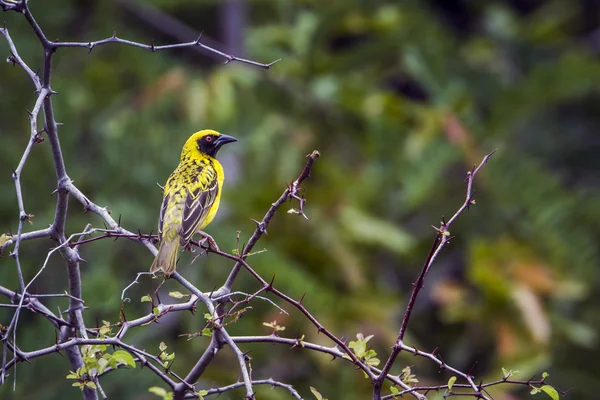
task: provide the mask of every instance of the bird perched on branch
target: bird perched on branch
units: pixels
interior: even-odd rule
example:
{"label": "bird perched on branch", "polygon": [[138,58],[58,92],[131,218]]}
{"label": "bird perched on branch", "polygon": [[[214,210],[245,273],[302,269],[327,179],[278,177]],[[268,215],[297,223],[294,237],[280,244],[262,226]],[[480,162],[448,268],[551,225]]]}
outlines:
{"label": "bird perched on branch", "polygon": [[180,246],[186,248],[195,233],[199,233],[206,238],[210,247],[218,249],[213,237],[201,231],[214,219],[219,206],[224,174],[221,164],[215,158],[218,151],[224,144],[237,141],[236,138],[211,130],[203,130],[193,134],[185,143],[183,147],[179,164],[175,170],[169,177],[164,188],[163,198],[158,226],[160,243],[158,253],[150,269],[151,273],[162,269],[167,276],[175,272],[178,251]]}

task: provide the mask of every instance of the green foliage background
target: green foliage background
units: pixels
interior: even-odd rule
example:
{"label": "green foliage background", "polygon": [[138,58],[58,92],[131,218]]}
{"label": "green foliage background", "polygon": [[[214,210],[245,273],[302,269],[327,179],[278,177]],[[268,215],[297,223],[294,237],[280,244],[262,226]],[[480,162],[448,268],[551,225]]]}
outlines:
{"label": "green foliage background", "polygon": [[[261,61],[283,60],[270,71],[234,64],[226,65],[190,49],[155,54],[119,45],[101,46],[88,55],[86,49],[60,49],[54,58],[54,102],[68,174],[89,198],[110,208],[128,230],[155,231],[163,183],[177,163],[181,145],[191,132],[211,127],[241,139],[220,153],[228,176],[220,215],[207,230],[228,251],[235,247],[237,229],[247,239],[255,226],[249,218],[260,218],[300,170],[306,153],[318,148],[322,155],[305,185],[309,222],[280,211],[259,247],[269,250],[249,260],[266,279],[275,274],[275,286],[296,298],[307,292],[304,304],[332,331],[351,340],[359,332],[376,335],[370,342],[383,359],[394,341],[408,296],[434,235],[431,225],[452,214],[465,198],[464,172],[494,148],[499,150],[476,180],[476,204],[453,227],[454,240],[434,266],[418,302],[406,342],[429,351],[437,347],[447,363],[472,373],[486,380],[501,379],[501,367],[519,370],[522,380],[548,370],[553,384],[574,399],[588,399],[600,390],[598,361],[600,196],[600,76],[599,5],[591,1],[328,1],[252,1],[246,1],[247,23],[242,28],[246,57]],[[115,26],[120,37],[159,44],[176,42],[171,23],[157,16],[154,27],[140,16],[149,5],[218,40],[232,27],[216,18],[227,5],[219,1],[153,0],[132,8],[123,2],[58,0],[51,2],[31,1],[31,9],[50,39],[90,41],[110,36]],[[313,385],[328,399],[369,399],[369,383],[349,364],[320,355],[276,345],[242,345],[251,352],[254,378],[275,378],[293,384],[308,399]],[[102,240],[83,247],[83,289],[88,325],[119,319],[120,291],[151,264],[151,254],[134,242]],[[18,212],[10,171],[15,168],[30,135],[26,112],[36,99],[27,77],[19,68],[0,65],[0,231],[17,230]],[[158,354],[158,342],[165,341],[176,354],[174,369],[182,374],[198,359],[208,341],[202,337],[187,341],[177,335],[199,331],[205,322],[199,314],[179,314],[127,334],[128,341]],[[0,398],[77,399],[81,395],[65,378],[69,368],[66,359],[57,354],[19,364],[16,393],[7,385],[0,387]],[[35,214],[32,229],[44,227],[53,221],[55,180],[48,142],[36,146],[22,176],[26,211]],[[252,310],[230,328],[233,335],[270,334],[261,322],[277,319],[285,336],[306,335],[307,340],[331,345],[298,314],[280,315],[271,305],[254,302]],[[101,381],[110,399],[151,399],[148,387],[162,384],[150,371],[139,368],[110,373]],[[189,266],[190,257],[181,259],[179,270],[206,292],[221,284],[232,263],[210,255]],[[41,47],[21,15],[4,12],[3,17],[22,57],[35,69],[41,65]],[[43,318],[26,312],[19,323],[19,346],[26,351],[55,343],[53,328]],[[231,383],[239,376],[232,352],[224,350],[202,378],[204,388]],[[445,382],[450,376],[425,362],[402,353],[395,372],[409,364],[422,385]],[[41,294],[66,290],[64,261],[55,256],[34,289]],[[34,275],[53,243],[42,240],[22,243],[21,251],[26,280]],[[127,293],[126,316],[131,319],[150,310],[139,298],[154,291],[158,281],[145,278]],[[101,220],[71,201],[68,232],[80,232],[88,222],[102,228]],[[17,288],[14,261],[8,256],[0,260],[1,285]],[[529,398],[528,391],[502,387],[491,392],[495,399]],[[235,288],[249,292],[257,288],[254,280],[242,271]],[[259,399],[282,399],[287,393],[258,387]],[[52,310],[68,308],[65,300],[46,301]],[[0,323],[8,324],[13,310],[0,309]],[[171,281],[161,290],[163,302],[169,290],[181,290]],[[221,399],[239,399],[243,392],[221,395]],[[8,46],[1,40],[0,53],[8,57]]]}

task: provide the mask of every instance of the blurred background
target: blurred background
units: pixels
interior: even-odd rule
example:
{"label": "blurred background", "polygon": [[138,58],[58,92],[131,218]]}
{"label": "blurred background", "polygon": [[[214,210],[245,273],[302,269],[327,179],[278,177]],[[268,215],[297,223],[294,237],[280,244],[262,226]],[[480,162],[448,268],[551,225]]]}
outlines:
{"label": "blurred background", "polygon": [[[407,299],[434,237],[433,225],[453,214],[465,198],[465,172],[491,150],[499,150],[476,178],[476,204],[453,225],[454,239],[434,265],[413,314],[405,343],[431,352],[436,347],[447,363],[487,381],[502,378],[501,367],[520,371],[522,381],[548,370],[551,383],[574,399],[590,399],[600,390],[599,329],[600,145],[600,3],[592,0],[472,0],[194,1],[190,0],[108,1],[57,0],[52,2],[30,1],[31,10],[50,39],[88,41],[109,37],[115,28],[120,37],[158,45],[194,40],[202,30],[204,43],[263,63],[282,58],[270,71],[238,64],[221,65],[224,60],[193,48],[156,53],[114,44],[93,49],[60,49],[54,58],[53,98],[68,174],[82,191],[100,205],[107,205],[129,231],[155,232],[162,193],[159,188],[177,164],[183,142],[195,131],[209,127],[240,138],[220,152],[227,176],[222,206],[217,219],[207,230],[226,252],[236,247],[236,230],[245,241],[255,228],[250,218],[259,219],[303,167],[306,154],[317,148],[322,154],[305,185],[307,221],[281,209],[256,249],[268,249],[248,260],[268,280],[275,274],[275,286],[298,300],[306,291],[305,305],[335,334],[352,340],[358,332],[375,337],[369,342],[384,360],[397,334]],[[348,363],[318,354],[278,345],[241,345],[250,352],[255,379],[271,377],[292,384],[309,400],[312,385],[329,399],[370,399],[370,384]],[[122,239],[97,241],[84,246],[83,287],[87,325],[118,322],[121,292],[153,259],[141,245]],[[15,168],[30,135],[26,111],[35,101],[32,84],[21,70],[6,63],[0,66],[0,191],[0,232],[17,231],[18,211],[10,171]],[[174,370],[183,375],[201,354],[210,339],[178,337],[204,328],[201,306],[197,315],[179,314],[127,333],[127,341],[158,355],[158,343],[163,340],[176,355]],[[56,354],[18,365],[17,392],[11,384],[0,387],[2,399],[81,399],[81,394],[65,378],[70,368],[66,359]],[[25,209],[36,216],[30,229],[46,227],[53,219],[56,185],[49,144],[36,145],[22,175]],[[233,335],[268,335],[272,331],[261,323],[274,320],[287,327],[282,336],[304,335],[308,341],[331,344],[289,306],[287,317],[267,303],[255,301],[242,319],[228,327]],[[147,387],[163,385],[155,375],[140,367],[108,374],[101,382],[110,399],[153,399]],[[184,255],[178,270],[205,292],[222,284],[233,263],[211,255],[194,261]],[[1,15],[23,58],[35,70],[42,65],[42,49],[22,15],[12,12]],[[27,312],[20,317],[18,346],[27,351],[55,343],[54,328],[41,317]],[[240,378],[233,352],[224,349],[202,377],[201,387],[230,384]],[[409,365],[421,385],[444,384],[451,375],[426,361],[401,353],[393,373]],[[25,279],[32,279],[53,244],[49,239],[23,243],[21,250]],[[160,281],[144,277],[128,293],[124,312],[130,320],[149,312],[149,304],[138,301],[144,294],[152,294]],[[34,288],[40,294],[67,290],[65,263],[56,255]],[[71,200],[68,232],[81,232],[88,222],[102,228],[102,221]],[[13,259],[0,258],[1,284],[11,289],[18,287]],[[496,400],[530,398],[529,389],[501,386],[490,391]],[[242,270],[234,289],[251,292],[259,288],[254,279]],[[263,400],[288,398],[284,390],[259,387],[256,395]],[[44,301],[52,310],[68,308],[66,299]],[[8,325],[13,310],[0,309],[0,324]],[[169,303],[168,290],[183,290],[167,281],[161,299]],[[222,399],[240,399],[243,391],[223,394]],[[9,56],[7,42],[0,40],[0,53]]]}

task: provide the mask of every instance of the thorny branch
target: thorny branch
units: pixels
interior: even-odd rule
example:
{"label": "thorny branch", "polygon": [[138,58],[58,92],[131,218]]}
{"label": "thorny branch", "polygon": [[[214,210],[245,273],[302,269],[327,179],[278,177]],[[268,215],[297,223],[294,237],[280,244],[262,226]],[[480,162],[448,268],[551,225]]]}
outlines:
{"label": "thorny branch", "polygon": [[[424,264],[421,272],[415,283],[413,283],[413,289],[405,311],[398,337],[390,355],[387,360],[383,368],[381,373],[374,382],[374,391],[373,400],[380,400],[382,384],[385,378],[390,371],[398,355],[403,348],[403,340],[413,308],[419,293],[423,286],[424,280],[431,266],[441,251],[450,242],[450,233],[449,228],[458,217],[471,205],[475,204],[473,200],[473,181],[475,176],[496,150],[486,155],[478,166],[472,170],[467,172],[467,188],[465,201],[448,222],[442,220],[440,228],[433,228],[437,231],[433,244]],[[458,371],[453,371],[466,380],[471,388],[482,398],[488,399],[480,390],[469,375]],[[442,361],[439,365],[445,366]]]}
{"label": "thorny branch", "polygon": [[[25,353],[19,350],[16,343],[18,321],[21,309],[28,308],[34,311],[39,311],[54,323],[59,332],[59,344],[68,342],[71,338],[80,335],[84,340],[89,336],[82,317],[83,305],[79,264],[82,260],[78,253],[77,247],[82,244],[82,240],[71,245],[65,234],[65,225],[67,214],[68,196],[72,195],[84,205],[86,211],[92,211],[101,217],[115,235],[126,235],[145,246],[155,254],[155,249],[150,238],[141,236],[137,237],[121,227],[110,216],[109,211],[94,204],[74,185],[67,175],[57,131],[58,125],[55,121],[51,96],[57,93],[51,89],[52,65],[52,56],[59,47],[86,47],[91,51],[94,47],[110,43],[119,43],[154,51],[195,46],[224,57],[227,63],[236,61],[268,69],[276,62],[264,64],[226,54],[203,44],[199,38],[191,42],[163,46],[147,45],[118,38],[115,32],[112,37],[99,41],[86,43],[64,42],[53,42],[48,39],[30,11],[27,0],[12,1],[2,0],[0,6],[5,11],[15,11],[22,13],[38,38],[44,50],[44,62],[43,75],[41,79],[20,57],[6,27],[0,28],[0,32],[7,40],[11,53],[7,61],[17,64],[25,71],[32,81],[38,94],[34,107],[29,113],[31,127],[30,140],[17,167],[13,174],[19,209],[19,225],[16,236],[2,244],[1,250],[14,244],[14,248],[11,254],[15,260],[21,294],[11,293],[11,297],[19,300],[15,313],[8,328],[2,333],[3,355],[0,382],[4,383],[8,368],[16,368],[16,361],[27,360],[31,353]],[[41,140],[40,135],[45,132],[51,145],[57,180],[57,201],[54,221],[48,229],[33,232],[23,235],[23,224],[33,216],[26,213],[24,207],[20,179],[21,174],[33,146]],[[28,290],[34,280],[41,275],[51,254],[56,251],[60,252],[67,265],[69,285],[69,298],[68,320],[64,321],[61,315],[55,316],[36,299],[31,298]],[[19,259],[19,250],[21,241],[50,236],[59,245],[48,253],[46,260],[38,272],[30,282],[25,285]],[[224,328],[218,328],[219,334],[238,354],[249,399],[253,397],[252,387],[242,353],[230,339]],[[82,357],[77,347],[65,346],[72,370],[83,366]],[[84,399],[97,399],[96,390],[86,386],[83,390]],[[38,132],[37,125],[37,118],[40,111],[44,112],[45,129]],[[136,322],[123,324],[120,335],[124,335],[130,327],[143,322],[139,318]],[[7,361],[9,348],[14,354],[13,360]],[[212,302],[202,294],[205,304],[212,306]],[[3,294],[9,294],[8,289],[2,288]],[[197,299],[188,302],[194,306]],[[13,336],[11,344],[10,339],[11,332]],[[84,235],[89,233],[87,227]],[[16,369],[14,374],[16,386]]]}
{"label": "thorny branch", "polygon": [[[413,308],[430,267],[450,240],[449,227],[473,203],[473,179],[493,153],[488,154],[478,166],[468,173],[466,200],[448,222],[442,221],[426,260],[409,299],[396,342],[382,369],[378,369],[358,357],[343,340],[327,329],[303,304],[275,288],[273,281],[267,282],[246,261],[255,245],[265,233],[275,213],[286,201],[296,200],[299,207],[291,212],[306,217],[304,210],[305,199],[300,193],[302,182],[310,176],[311,168],[320,154],[316,151],[308,155],[306,164],[297,179],[291,183],[260,221],[254,220],[256,229],[240,253],[235,255],[209,249],[204,249],[236,262],[222,288],[208,294],[202,292],[177,272],[172,277],[191,293],[186,301],[173,304],[152,303],[152,312],[128,321],[122,311],[117,333],[100,335],[100,330],[86,327],[83,319],[84,303],[81,285],[79,247],[101,239],[125,237],[146,247],[152,254],[156,254],[156,235],[134,233],[120,226],[120,221],[115,221],[108,209],[92,202],[74,185],[67,175],[54,117],[52,98],[56,93],[51,88],[53,54],[62,47],[86,47],[90,52],[98,46],[114,43],[141,48],[152,52],[178,48],[199,48],[224,58],[226,63],[235,61],[268,69],[277,61],[265,64],[226,54],[201,42],[201,37],[189,42],[167,45],[143,44],[119,38],[115,32],[111,37],[91,42],[54,42],[49,40],[30,12],[27,1],[0,0],[2,10],[22,13],[42,45],[44,52],[44,65],[42,78],[33,71],[20,56],[6,27],[0,28],[0,32],[7,41],[10,52],[7,61],[19,66],[30,77],[38,96],[29,114],[30,126],[29,140],[18,165],[12,173],[19,211],[19,223],[16,235],[12,235],[0,245],[0,253],[11,246],[19,283],[19,293],[0,286],[0,294],[9,298],[11,303],[0,307],[16,309],[10,324],[2,333],[3,353],[0,380],[2,384],[12,368],[16,386],[16,363],[65,350],[73,371],[83,365],[81,346],[110,345],[121,348],[133,355],[135,362],[147,367],[172,390],[174,399],[196,398],[197,381],[222,348],[227,345],[233,350],[239,363],[242,381],[225,386],[206,390],[205,395],[216,395],[239,388],[246,390],[245,399],[255,399],[253,386],[264,385],[286,389],[292,398],[303,399],[292,386],[273,379],[253,379],[245,355],[237,344],[258,343],[276,343],[327,354],[350,362],[365,373],[373,385],[373,400],[388,399],[407,394],[422,400],[432,391],[446,390],[446,397],[459,395],[488,399],[486,388],[505,383],[519,385],[542,385],[544,380],[515,381],[505,378],[494,382],[475,384],[472,376],[448,365],[440,357],[406,345],[403,341]],[[125,342],[126,335],[132,329],[155,322],[172,312],[195,311],[199,301],[211,316],[212,339],[204,352],[185,377],[181,377],[164,364],[161,358]],[[335,344],[332,348],[304,341],[303,337],[294,339],[275,336],[230,336],[226,329],[227,319],[239,314],[238,305],[257,299],[267,301],[285,313],[283,309],[271,300],[258,294],[271,293],[297,309],[321,332]],[[20,177],[32,149],[45,132],[51,147],[57,178],[57,204],[53,222],[49,228],[23,233],[24,225],[34,216],[25,212]],[[467,383],[457,383],[452,386],[466,391],[459,393],[449,391],[448,385],[412,387],[390,372],[401,350],[425,358],[462,378]],[[17,345],[18,318],[22,309],[43,315],[57,330],[57,344],[32,351],[22,351]],[[28,291],[32,284],[43,272],[51,255],[59,252],[67,265],[69,291],[62,294],[35,294]],[[20,242],[50,237],[56,243],[35,275],[27,284],[24,280],[19,257]],[[106,225],[106,230],[88,227],[82,232],[67,236],[65,232],[68,197],[73,196],[88,210],[98,215]],[[251,295],[232,291],[235,279],[243,267],[260,283],[261,288]],[[40,300],[49,297],[63,297],[69,300],[66,318],[49,310]],[[396,395],[380,396],[384,380],[402,388]],[[98,399],[97,390],[86,386],[82,392],[84,399]],[[125,292],[143,276],[151,273],[140,272],[132,283],[123,290],[121,298],[125,303]],[[37,120],[41,110],[44,115],[44,128],[38,131]],[[90,377],[105,398],[98,379],[102,374]],[[246,296],[240,301],[231,301],[234,295]],[[227,310],[225,305],[229,302],[234,304]],[[12,360],[7,359],[9,352],[13,354]]]}

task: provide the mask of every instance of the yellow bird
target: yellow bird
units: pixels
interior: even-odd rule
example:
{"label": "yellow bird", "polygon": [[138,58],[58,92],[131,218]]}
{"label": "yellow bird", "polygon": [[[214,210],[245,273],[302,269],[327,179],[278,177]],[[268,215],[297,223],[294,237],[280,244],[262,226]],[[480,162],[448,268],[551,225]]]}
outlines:
{"label": "yellow bird", "polygon": [[169,177],[164,188],[163,198],[158,226],[160,243],[158,253],[150,269],[151,273],[162,269],[167,276],[175,272],[178,251],[180,246],[186,248],[195,233],[200,233],[207,239],[211,247],[216,248],[216,244],[212,237],[202,231],[214,218],[219,207],[224,175],[222,166],[215,158],[220,147],[228,143],[237,141],[236,138],[211,130],[203,130],[193,134],[184,144],[181,155],[179,164],[175,170]]}

